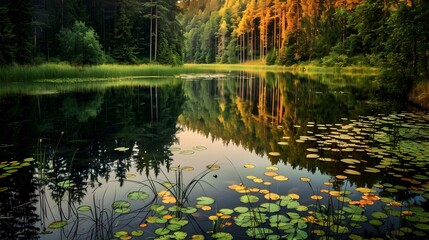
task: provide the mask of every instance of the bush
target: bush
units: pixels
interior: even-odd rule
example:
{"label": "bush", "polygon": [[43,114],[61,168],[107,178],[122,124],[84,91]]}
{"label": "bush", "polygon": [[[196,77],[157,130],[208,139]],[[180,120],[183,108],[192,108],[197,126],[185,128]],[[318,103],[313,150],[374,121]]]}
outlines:
{"label": "bush", "polygon": [[322,65],[330,67],[344,67],[348,65],[348,56],[343,54],[332,53],[332,54],[322,58]]}
{"label": "bush", "polygon": [[58,36],[59,40],[61,56],[62,60],[67,61],[72,64],[81,65],[88,65],[99,64],[103,63],[105,59],[105,55],[102,49],[102,47],[98,40],[98,36],[92,28],[86,27],[84,23],[77,20],[72,28],[73,29],[62,28]]}
{"label": "bush", "polygon": [[276,61],[277,58],[275,49],[270,51],[269,51],[266,58],[266,64],[269,65],[273,65],[277,62]]}

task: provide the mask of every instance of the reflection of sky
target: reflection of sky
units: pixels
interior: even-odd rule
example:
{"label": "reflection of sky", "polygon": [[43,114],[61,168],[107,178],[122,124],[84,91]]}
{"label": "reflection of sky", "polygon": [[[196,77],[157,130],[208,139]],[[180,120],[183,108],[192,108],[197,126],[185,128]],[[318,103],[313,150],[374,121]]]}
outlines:
{"label": "reflection of sky", "polygon": [[[306,170],[295,169],[283,163],[277,165],[279,174],[287,176],[289,180],[282,182],[278,182],[269,177],[264,175],[265,167],[272,165],[267,156],[260,156],[232,143],[226,144],[220,139],[213,140],[211,136],[205,136],[199,133],[188,130],[183,130],[177,134],[177,144],[173,146],[185,150],[191,150],[195,153],[187,156],[177,151],[173,152],[173,161],[172,166],[192,166],[195,170],[183,172],[185,185],[205,170],[207,165],[215,164],[221,166],[220,170],[211,172],[204,177],[200,185],[195,188],[190,196],[191,203],[195,203],[195,199],[200,196],[209,196],[215,198],[216,202],[212,206],[214,212],[224,207],[233,208],[242,205],[238,199],[243,195],[228,188],[229,185],[242,183],[249,187],[263,189],[283,195],[294,192],[302,196],[300,202],[305,203],[311,193],[309,185],[299,180],[300,177],[309,177],[319,190],[323,185],[323,181],[327,181],[329,177],[321,175],[318,171],[314,174]],[[112,202],[119,200],[127,200],[127,194],[132,191],[140,190],[150,193],[149,189],[136,182],[145,182],[148,177],[138,174],[137,169],[133,166],[127,174],[136,174],[136,177],[131,179],[135,182],[129,182],[125,181],[124,186],[120,187],[119,182],[115,180],[115,173],[110,173],[112,180],[107,183],[102,179],[98,179],[102,184],[98,189],[88,188],[82,203],[75,205],[93,205],[94,195],[97,205],[110,209]],[[165,166],[161,168],[165,175],[160,174],[156,180],[162,182],[168,179],[175,181],[174,171],[167,172]],[[273,183],[269,187],[261,183],[256,183],[245,177],[252,175]],[[54,234],[44,235],[40,239],[62,239],[55,230]],[[53,212],[55,219],[59,218],[58,210],[55,203],[51,200],[48,205],[54,207]],[[137,209],[148,202],[131,202],[133,209]],[[203,151],[192,150],[196,146],[203,146],[207,148]],[[131,225],[137,226],[142,219],[137,217]],[[244,168],[244,164],[252,164],[256,168]],[[262,199],[264,194],[258,193],[251,193]],[[88,230],[88,225],[84,224],[79,228]],[[48,224],[54,220],[50,218]],[[158,185],[159,190],[164,190]],[[130,228],[134,230],[135,226]]]}

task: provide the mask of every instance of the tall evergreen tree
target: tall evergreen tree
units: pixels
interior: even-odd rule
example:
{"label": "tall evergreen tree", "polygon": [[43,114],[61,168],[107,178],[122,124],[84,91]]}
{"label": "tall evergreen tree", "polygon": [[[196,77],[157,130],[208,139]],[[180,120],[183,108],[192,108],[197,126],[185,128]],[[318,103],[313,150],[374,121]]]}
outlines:
{"label": "tall evergreen tree", "polygon": [[25,64],[30,63],[32,59],[33,49],[32,38],[33,40],[32,21],[32,0],[9,0],[9,5],[9,18],[13,26],[14,36],[15,36],[14,40],[17,47],[15,53],[15,58],[17,63],[21,64]]}
{"label": "tall evergreen tree", "polygon": [[7,1],[3,0],[0,0],[0,47],[0,65],[8,65],[13,63],[15,59],[15,53],[16,47],[14,39],[13,26],[9,19],[8,12],[9,11]]}
{"label": "tall evergreen tree", "polygon": [[126,12],[126,0],[120,0],[118,7],[118,13],[117,20],[115,25],[114,34],[114,42],[115,42],[112,54],[114,59],[122,63],[134,63],[137,61],[136,54],[136,45],[131,30],[132,26]]}

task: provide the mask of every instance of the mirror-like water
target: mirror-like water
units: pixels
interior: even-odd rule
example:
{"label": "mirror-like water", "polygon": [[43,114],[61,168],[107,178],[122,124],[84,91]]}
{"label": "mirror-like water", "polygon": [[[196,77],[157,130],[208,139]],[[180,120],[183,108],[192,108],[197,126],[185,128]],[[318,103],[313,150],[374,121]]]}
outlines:
{"label": "mirror-like water", "polygon": [[58,239],[153,238],[170,239],[231,239],[261,238],[265,239],[350,238],[390,236],[399,238],[428,236],[429,212],[427,201],[429,197],[429,114],[393,100],[385,101],[377,96],[377,81],[375,76],[345,76],[327,75],[301,76],[288,73],[250,72],[230,72],[201,75],[182,75],[172,79],[125,80],[120,84],[79,83],[74,85],[46,83],[37,85],[10,86],[0,91],[0,237],[4,239],[25,238]]}

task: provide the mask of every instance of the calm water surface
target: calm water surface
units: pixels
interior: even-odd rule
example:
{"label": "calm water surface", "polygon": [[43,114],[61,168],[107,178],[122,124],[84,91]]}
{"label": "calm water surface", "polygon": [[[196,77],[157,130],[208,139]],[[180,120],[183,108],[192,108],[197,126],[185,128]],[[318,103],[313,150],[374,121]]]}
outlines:
{"label": "calm water surface", "polygon": [[[287,73],[253,72],[230,72],[199,75],[183,75],[170,79],[123,80],[123,84],[83,83],[73,85],[40,83],[33,86],[9,86],[0,91],[0,239],[112,239],[118,231],[144,230],[144,235],[135,239],[154,239],[164,234],[160,229],[165,228],[179,240],[186,231],[188,239],[195,235],[202,235],[206,239],[217,238],[212,232],[232,234],[218,238],[228,239],[231,235],[236,239],[282,237],[290,239],[331,237],[336,238],[383,236],[425,238],[428,234],[429,160],[429,114],[397,101],[379,98],[377,90],[377,77],[324,75],[303,76]],[[164,203],[158,194],[168,182],[185,188],[196,180],[200,182],[186,192],[186,206],[197,207],[191,214],[172,211],[156,211],[149,206],[172,207],[174,203]],[[239,219],[240,211],[235,207],[247,207],[265,216],[248,224],[227,217],[232,216]],[[178,216],[189,221],[185,226],[173,227],[162,221],[152,222],[151,215],[161,219],[167,215]],[[125,213],[114,212],[111,205],[120,200],[125,200]],[[129,192],[144,191],[149,197],[143,200],[130,199]],[[208,218],[220,211],[227,216],[213,228],[213,221]],[[206,210],[196,199],[202,196],[215,199]],[[243,196],[256,196],[259,201],[243,204]],[[280,215],[286,215],[288,224],[277,221]],[[263,203],[274,203],[279,210],[268,207]],[[78,206],[90,206],[91,211],[82,211]],[[209,165],[215,165],[219,170],[207,171]],[[174,171],[178,166],[182,171]]]}

